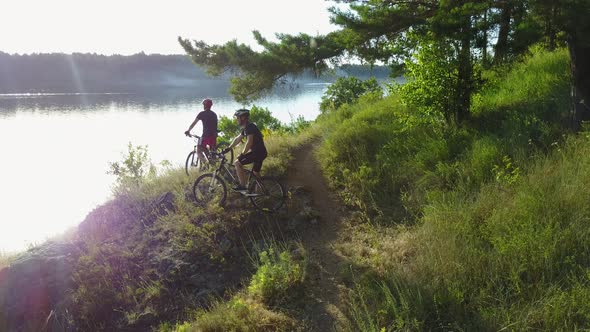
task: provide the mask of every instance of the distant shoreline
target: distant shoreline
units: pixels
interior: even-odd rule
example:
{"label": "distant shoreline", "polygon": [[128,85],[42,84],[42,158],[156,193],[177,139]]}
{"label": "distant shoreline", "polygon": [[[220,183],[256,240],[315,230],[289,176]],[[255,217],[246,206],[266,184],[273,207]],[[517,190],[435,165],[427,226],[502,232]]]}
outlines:
{"label": "distant shoreline", "polygon": [[[65,93],[125,93],[149,92],[165,89],[198,89],[211,88],[216,90],[229,88],[229,76],[211,77],[203,69],[198,67],[185,55],[148,55],[141,53],[129,56],[115,55],[109,56],[85,53],[63,54],[59,53],[22,55],[4,53],[0,51],[0,95],[14,94]],[[341,76],[347,76],[388,78],[390,68],[382,66],[344,65],[336,69],[333,73],[318,77],[311,72],[305,72],[293,78],[295,83],[328,83]]]}

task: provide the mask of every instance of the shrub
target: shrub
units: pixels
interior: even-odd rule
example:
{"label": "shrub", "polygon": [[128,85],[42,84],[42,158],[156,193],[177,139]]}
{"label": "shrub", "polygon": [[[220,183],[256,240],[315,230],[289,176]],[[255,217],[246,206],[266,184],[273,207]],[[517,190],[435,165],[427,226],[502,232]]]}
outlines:
{"label": "shrub", "polygon": [[392,91],[399,94],[403,103],[423,114],[443,119],[450,123],[454,122],[454,115],[461,106],[456,98],[459,89],[473,89],[474,87],[460,85],[457,73],[458,65],[452,44],[433,40],[426,40],[420,43],[415,59],[411,57],[405,64],[408,81],[401,85],[393,84]]}
{"label": "shrub", "polygon": [[354,102],[364,94],[371,93],[382,94],[382,89],[375,78],[371,78],[365,81],[364,81],[352,76],[350,77],[340,77],[332,84],[328,88],[323,96],[320,105],[320,111],[325,112],[335,110],[345,104],[350,104]]}
{"label": "shrub", "polygon": [[119,193],[128,192],[139,187],[147,177],[153,178],[156,174],[156,168],[151,162],[148,156],[147,146],[134,146],[129,142],[127,154],[123,156],[123,160],[119,162],[113,162],[109,164],[110,169],[108,173],[116,176],[116,184],[114,188],[115,193]]}
{"label": "shrub", "polygon": [[[283,130],[284,126],[278,119],[272,116],[272,114],[269,109],[256,106],[252,106],[250,110],[250,121],[256,124],[261,131],[267,130],[272,131],[278,131]],[[233,117],[221,116],[219,120],[218,127],[224,134],[224,140],[230,140],[240,133],[240,129],[235,118]]]}
{"label": "shrub", "polygon": [[260,299],[263,303],[272,304],[276,304],[282,302],[285,297],[289,295],[289,290],[301,286],[305,276],[305,266],[304,262],[295,260],[288,251],[272,247],[261,252],[257,263],[258,267],[248,287],[249,294],[255,298]]}
{"label": "shrub", "polygon": [[283,313],[273,311],[269,309],[261,303],[240,295],[238,295],[226,302],[217,302],[210,311],[197,312],[194,323],[187,323],[171,326],[170,324],[162,325],[159,330],[161,332],[211,332],[234,331],[238,332],[259,331],[280,331],[293,330],[295,327],[295,321]]}

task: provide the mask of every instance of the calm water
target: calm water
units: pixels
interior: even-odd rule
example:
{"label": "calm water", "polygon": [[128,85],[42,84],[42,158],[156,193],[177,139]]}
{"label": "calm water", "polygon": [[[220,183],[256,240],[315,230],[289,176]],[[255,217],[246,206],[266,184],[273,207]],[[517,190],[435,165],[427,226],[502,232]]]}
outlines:
{"label": "calm water", "polygon": [[[92,209],[110,198],[114,178],[107,174],[108,162],[119,160],[129,142],[148,146],[150,158],[156,163],[166,159],[181,166],[192,147],[192,142],[182,134],[201,108],[200,101],[205,96],[213,97],[215,104],[213,108],[220,115],[231,115],[235,109],[241,107],[228,96],[222,93],[198,91],[189,93],[175,91],[167,93],[147,94],[84,94],[0,95],[0,252],[21,250],[32,244],[41,242],[78,224]],[[327,84],[311,83],[279,91],[255,103],[260,106],[267,107],[283,122],[290,122],[291,118],[302,115],[307,119],[314,119],[319,112],[318,103]],[[200,123],[195,132],[201,133]]]}

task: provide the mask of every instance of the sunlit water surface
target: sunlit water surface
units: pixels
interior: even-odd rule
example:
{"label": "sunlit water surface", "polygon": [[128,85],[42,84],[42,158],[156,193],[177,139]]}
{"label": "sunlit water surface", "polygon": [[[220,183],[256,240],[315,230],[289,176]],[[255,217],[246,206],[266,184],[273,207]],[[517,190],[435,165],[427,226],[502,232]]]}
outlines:
{"label": "sunlit water surface", "polygon": [[[201,108],[200,101],[205,95],[214,98],[214,110],[220,115],[231,115],[235,109],[241,107],[223,92],[217,95],[213,92],[180,93],[176,91],[165,94],[86,94],[0,95],[0,252],[17,251],[61,233],[78,224],[91,210],[109,199],[114,178],[107,174],[108,162],[119,160],[130,142],[136,145],[147,145],[150,157],[155,164],[165,159],[181,166],[193,143],[182,134]],[[257,102],[259,106],[268,107],[277,118],[286,123],[300,114],[307,119],[313,119],[319,114],[318,103],[327,84],[301,84],[298,88],[279,91]],[[195,132],[200,133],[200,123]]]}

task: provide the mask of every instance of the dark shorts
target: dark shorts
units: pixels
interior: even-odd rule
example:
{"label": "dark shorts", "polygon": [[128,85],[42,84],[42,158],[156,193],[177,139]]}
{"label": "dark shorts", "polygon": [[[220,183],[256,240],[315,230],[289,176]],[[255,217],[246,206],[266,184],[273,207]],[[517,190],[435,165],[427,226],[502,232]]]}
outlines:
{"label": "dark shorts", "polygon": [[214,150],[216,146],[216,137],[214,136],[210,136],[208,137],[202,137],[201,142],[201,146],[206,148],[208,145],[211,150]]}
{"label": "dark shorts", "polygon": [[242,155],[238,157],[238,161],[243,165],[253,164],[252,171],[256,172],[260,172],[264,160],[267,156],[267,153],[259,153],[249,152],[247,153]]}

